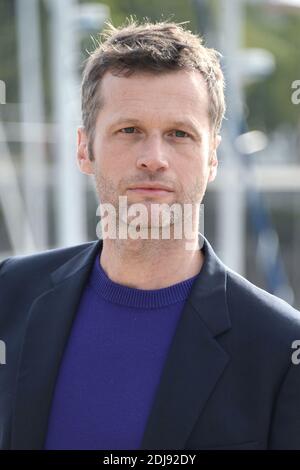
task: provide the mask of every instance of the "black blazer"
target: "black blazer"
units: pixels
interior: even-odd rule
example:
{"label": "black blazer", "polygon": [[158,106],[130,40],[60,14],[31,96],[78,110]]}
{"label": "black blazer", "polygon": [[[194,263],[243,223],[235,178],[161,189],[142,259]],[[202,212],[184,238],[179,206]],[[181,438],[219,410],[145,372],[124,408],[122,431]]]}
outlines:
{"label": "black blazer", "polygon": [[[283,301],[255,286],[222,264],[205,238],[203,249],[205,256],[204,264],[187,300],[174,335],[142,440],[140,449],[300,449],[300,367],[291,361],[293,340],[300,339],[300,313]],[[0,339],[6,342],[6,364],[0,365],[0,449],[42,449],[47,431],[47,422],[57,374],[79,300],[96,256],[102,248],[102,241],[98,240],[72,247],[52,250],[28,256],[11,257],[0,264]]]}

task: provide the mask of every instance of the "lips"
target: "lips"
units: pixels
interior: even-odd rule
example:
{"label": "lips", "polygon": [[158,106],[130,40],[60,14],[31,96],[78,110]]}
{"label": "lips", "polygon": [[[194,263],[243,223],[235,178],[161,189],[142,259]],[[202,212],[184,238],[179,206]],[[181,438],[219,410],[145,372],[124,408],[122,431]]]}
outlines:
{"label": "lips", "polygon": [[137,193],[145,195],[149,195],[153,196],[158,195],[167,195],[171,193],[173,191],[156,188],[131,188],[127,191],[129,191],[132,193]]}
{"label": "lips", "polygon": [[151,191],[155,192],[159,191],[164,192],[173,192],[173,190],[169,187],[164,185],[158,184],[138,184],[140,185],[129,187],[128,189],[132,191],[144,191],[151,192]]}

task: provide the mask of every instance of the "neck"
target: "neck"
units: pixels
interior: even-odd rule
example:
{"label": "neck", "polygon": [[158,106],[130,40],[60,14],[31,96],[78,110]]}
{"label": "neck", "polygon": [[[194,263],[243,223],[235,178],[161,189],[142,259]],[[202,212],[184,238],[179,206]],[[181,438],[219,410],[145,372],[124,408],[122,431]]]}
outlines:
{"label": "neck", "polygon": [[187,249],[187,240],[183,239],[171,239],[166,240],[140,239],[136,240],[130,239],[107,239],[103,239],[103,246],[100,258],[101,265],[111,280],[117,283],[136,288],[143,289],[157,289],[166,287],[183,281],[197,275],[200,271],[205,257],[199,248],[198,238],[188,241],[189,249]]}

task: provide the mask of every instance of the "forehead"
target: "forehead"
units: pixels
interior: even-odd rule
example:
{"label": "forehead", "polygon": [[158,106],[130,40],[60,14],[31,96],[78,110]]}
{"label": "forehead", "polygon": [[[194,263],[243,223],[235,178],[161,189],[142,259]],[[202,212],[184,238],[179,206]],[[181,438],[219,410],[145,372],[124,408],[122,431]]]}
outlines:
{"label": "forehead", "polygon": [[142,118],[148,115],[157,118],[170,117],[170,112],[173,119],[175,112],[178,120],[183,119],[188,115],[195,118],[199,121],[208,120],[209,98],[206,84],[200,72],[191,70],[185,70],[158,74],[152,73],[138,72],[128,77],[116,76],[107,71],[101,82],[99,93],[102,106],[99,114],[110,119],[116,118],[121,114],[133,114],[137,118]]}

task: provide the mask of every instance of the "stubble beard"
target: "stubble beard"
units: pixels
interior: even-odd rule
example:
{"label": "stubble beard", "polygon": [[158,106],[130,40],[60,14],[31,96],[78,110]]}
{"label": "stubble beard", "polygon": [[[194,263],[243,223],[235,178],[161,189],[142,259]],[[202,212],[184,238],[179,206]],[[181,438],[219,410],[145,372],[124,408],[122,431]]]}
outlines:
{"label": "stubble beard", "polygon": [[[155,211],[156,216],[154,223],[152,216],[153,204],[158,204],[158,201],[154,200],[140,201],[139,204],[144,204],[147,208],[147,218],[139,218],[139,224],[140,232],[144,234],[146,243],[150,238],[154,227],[159,234],[159,239],[156,241],[161,241],[162,230],[169,226],[169,231],[171,238],[174,238],[174,233],[176,224],[183,224],[182,216],[190,218],[189,222],[198,235],[200,205],[203,199],[206,188],[206,181],[198,176],[193,183],[191,187],[186,189],[181,188],[175,192],[177,198],[169,203],[163,203],[169,207],[175,204],[181,208],[181,213],[160,208]],[[130,211],[135,203],[127,202],[127,209],[126,213],[121,209],[119,197],[124,196],[109,177],[104,176],[99,172],[95,172],[94,179],[96,190],[100,204],[109,204],[114,207],[116,216],[116,222],[117,234],[121,228],[127,227],[137,215],[128,216],[128,211]],[[187,205],[189,210],[186,210]],[[182,233],[184,233],[183,226]]]}

